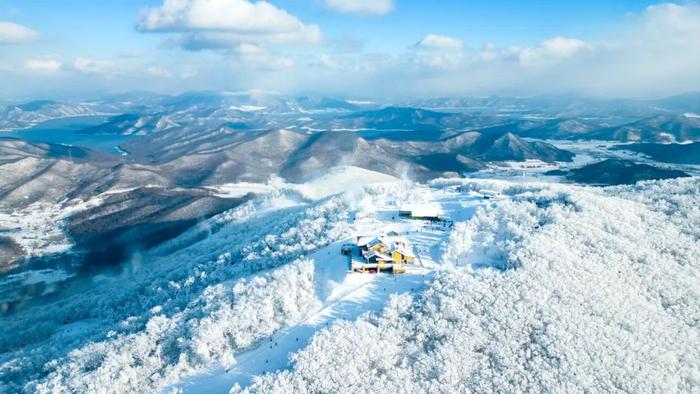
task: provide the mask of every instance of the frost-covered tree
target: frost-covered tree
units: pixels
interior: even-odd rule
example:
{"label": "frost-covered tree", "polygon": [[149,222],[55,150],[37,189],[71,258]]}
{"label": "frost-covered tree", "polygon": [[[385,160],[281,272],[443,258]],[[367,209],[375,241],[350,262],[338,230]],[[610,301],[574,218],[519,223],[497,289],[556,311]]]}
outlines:
{"label": "frost-covered tree", "polygon": [[[246,391],[287,393],[423,392],[430,393],[479,392],[696,392],[700,386],[700,242],[699,238],[700,178],[604,189],[557,185],[498,185],[510,198],[488,204],[469,221],[456,226],[444,257],[450,267],[439,274],[429,288],[412,302],[404,296],[394,298],[381,315],[368,315],[355,322],[341,322],[319,333],[308,347],[294,355],[293,369],[259,377]],[[485,187],[472,180],[474,187]]]}
{"label": "frost-covered tree", "polygon": [[58,304],[17,313],[0,323],[0,392],[148,392],[185,374],[214,363],[231,365],[235,362],[232,353],[248,346],[298,318],[316,303],[313,285],[313,264],[294,262],[311,252],[348,235],[348,200],[342,197],[333,197],[315,202],[290,201],[288,196],[279,194],[262,198],[215,217],[189,232],[143,255],[148,264],[127,282],[118,276],[104,278],[100,284]]}

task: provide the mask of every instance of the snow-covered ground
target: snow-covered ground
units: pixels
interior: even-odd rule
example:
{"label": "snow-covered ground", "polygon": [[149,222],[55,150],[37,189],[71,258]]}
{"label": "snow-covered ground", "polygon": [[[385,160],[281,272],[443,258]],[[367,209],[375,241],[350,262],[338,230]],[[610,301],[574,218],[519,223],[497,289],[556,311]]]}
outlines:
{"label": "snow-covered ground", "polygon": [[213,191],[217,196],[232,198],[242,197],[250,193],[257,194],[265,194],[284,189],[292,190],[311,200],[315,200],[332,195],[351,190],[360,190],[363,186],[388,182],[395,182],[399,179],[389,175],[353,166],[341,166],[328,169],[327,173],[308,182],[300,184],[287,183],[282,178],[272,178],[268,183],[255,183],[243,182],[209,186],[207,188]]}
{"label": "snow-covered ground", "polygon": [[[393,297],[381,314],[361,316],[353,322],[340,322],[318,333],[311,343],[293,356],[291,368],[256,378],[244,391],[257,393],[374,392],[608,392],[696,392],[700,375],[700,334],[697,329],[700,300],[700,218],[699,179],[642,183],[635,186],[604,189],[537,184],[518,185],[496,181],[459,181],[465,191],[487,186],[510,197],[484,205],[470,220],[456,223],[441,263],[452,268],[439,271],[424,292]],[[433,186],[447,186],[455,181],[436,181]],[[364,340],[381,335],[382,341]]]}
{"label": "snow-covered ground", "polygon": [[[80,211],[100,205],[108,195],[128,192],[137,188],[111,189],[86,201],[75,199],[54,204],[38,202],[30,204],[23,208],[12,211],[0,212],[0,234],[10,238],[23,248],[27,257],[38,257],[65,252],[74,247],[73,243],[63,230],[66,218]],[[325,175],[301,184],[288,183],[278,178],[273,178],[267,183],[252,183],[246,182],[216,185],[206,187],[215,195],[227,198],[239,198],[250,194],[259,195],[270,194],[280,190],[292,191],[310,200],[316,200],[348,190],[359,190],[365,185],[397,181],[396,177],[352,166],[342,166],[329,169]],[[145,188],[158,186],[146,184],[140,187]]]}
{"label": "snow-covered ground", "polygon": [[[124,275],[102,278],[76,297],[2,321],[0,328],[0,391],[49,392],[281,392],[576,392],[581,391],[694,392],[700,381],[700,334],[697,329],[700,312],[700,177],[608,188],[485,179],[435,180],[428,186],[395,181],[380,183],[316,200],[278,189],[216,217],[140,257]],[[416,266],[404,275],[349,274],[340,247],[358,235],[382,234],[394,230],[408,238],[418,258]],[[399,207],[437,204],[454,223],[454,227],[397,219]],[[485,188],[502,193],[500,198],[486,201],[476,192]],[[36,328],[29,334],[21,330],[28,324]]]}
{"label": "snow-covered ground", "polygon": [[86,208],[91,205],[98,204],[100,200],[96,199],[89,203],[80,202],[68,207],[63,204],[52,204],[39,202],[30,204],[21,209],[17,209],[11,212],[0,212],[0,229],[7,229],[1,234],[12,239],[22,247],[28,257],[35,257],[68,251],[72,246],[72,242],[63,231],[64,219],[69,215],[77,210]]}
{"label": "snow-covered ground", "polygon": [[[354,320],[368,312],[380,313],[392,295],[407,293],[416,294],[423,291],[440,265],[441,257],[450,233],[447,225],[398,218],[399,201],[391,198],[383,201],[364,201],[360,209],[347,219],[352,225],[352,236],[323,248],[308,256],[315,264],[315,289],[321,305],[307,314],[301,321],[280,331],[251,349],[234,356],[237,362],[230,370],[219,364],[162,390],[167,393],[173,390],[186,393],[228,393],[233,386],[247,387],[255,376],[288,368],[292,354],[308,345],[312,337],[318,330],[328,327],[338,320]],[[412,245],[417,258],[416,264],[408,266],[406,273],[401,275],[348,273],[348,257],[341,255],[341,244],[354,242],[358,235],[383,235],[391,231],[397,232]],[[413,193],[419,192],[420,198],[414,203],[418,206],[439,206],[443,214],[461,221],[467,220],[484,201],[478,194],[465,195],[446,188],[433,190],[414,186]]]}
{"label": "snow-covered ground", "polygon": [[[97,206],[102,203],[102,196],[97,196],[85,201],[76,199],[69,201],[62,201],[56,204],[41,202],[35,202],[22,208],[11,211],[0,211],[0,223],[1,235],[11,238],[15,242],[22,248],[27,258],[37,257],[66,252],[70,250],[74,244],[64,231],[65,220],[71,215],[82,210]],[[4,280],[0,280],[1,285]]]}
{"label": "snow-covered ground", "polygon": [[700,165],[690,165],[666,163],[657,161],[644,154],[628,150],[611,149],[617,147],[623,147],[630,144],[617,141],[595,141],[544,140],[549,143],[561,149],[576,153],[572,163],[560,163],[559,169],[577,168],[603,160],[613,158],[624,159],[651,165],[658,167],[681,170],[693,175],[700,175]]}

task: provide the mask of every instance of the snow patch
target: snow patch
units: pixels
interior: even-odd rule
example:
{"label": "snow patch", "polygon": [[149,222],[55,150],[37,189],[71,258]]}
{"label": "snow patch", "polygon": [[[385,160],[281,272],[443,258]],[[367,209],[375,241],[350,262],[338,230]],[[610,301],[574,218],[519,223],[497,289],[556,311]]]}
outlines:
{"label": "snow patch", "polygon": [[309,182],[294,186],[294,189],[298,191],[303,195],[312,199],[318,199],[343,192],[362,189],[362,186],[390,182],[397,182],[398,178],[385,174],[353,166],[341,166],[332,168],[324,175]]}
{"label": "snow patch", "polygon": [[236,110],[246,112],[255,112],[264,110],[267,107],[263,106],[243,105],[241,106],[230,106],[229,108],[233,110]]}

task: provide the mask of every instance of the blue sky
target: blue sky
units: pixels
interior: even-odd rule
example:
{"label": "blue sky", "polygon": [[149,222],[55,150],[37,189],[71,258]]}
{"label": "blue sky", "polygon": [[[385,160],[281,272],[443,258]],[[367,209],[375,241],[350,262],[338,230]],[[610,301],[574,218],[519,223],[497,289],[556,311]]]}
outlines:
{"label": "blue sky", "polygon": [[[88,94],[94,91],[142,89],[171,92],[189,89],[262,89],[296,93],[415,96],[433,95],[582,93],[591,95],[642,96],[670,94],[685,89],[700,89],[698,56],[700,20],[697,3],[661,4],[643,1],[435,1],[397,0],[272,0],[264,6],[247,0],[153,0],[147,1],[7,0],[0,3],[0,83],[5,84],[4,100],[18,96]],[[665,60],[652,68],[661,55]],[[242,10],[253,10],[241,17]]]}
{"label": "blue sky", "polygon": [[[479,47],[488,41],[498,45],[528,45],[557,35],[574,36],[584,38],[596,37],[617,27],[627,14],[640,12],[655,2],[622,0],[610,1],[457,1],[436,1],[428,6],[424,0],[399,1],[392,12],[380,17],[364,15],[336,13],[324,6],[321,0],[286,0],[273,3],[304,20],[319,24],[328,37],[352,37],[362,41],[368,49],[397,51],[415,43],[426,34],[433,32],[462,38],[468,46]],[[158,47],[159,38],[145,36],[134,29],[143,8],[157,6],[163,2],[159,0],[143,1],[129,0],[115,1],[97,0],[93,1],[77,0],[45,1],[31,0],[11,0],[2,2],[2,19],[16,22],[43,31],[48,38],[46,48],[56,47],[85,55],[106,56],[115,54],[127,47],[148,48]]]}

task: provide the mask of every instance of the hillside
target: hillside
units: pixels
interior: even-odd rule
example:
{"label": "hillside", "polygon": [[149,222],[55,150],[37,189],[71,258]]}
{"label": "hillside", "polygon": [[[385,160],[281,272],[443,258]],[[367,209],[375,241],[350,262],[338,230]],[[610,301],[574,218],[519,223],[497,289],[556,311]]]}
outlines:
{"label": "hillside", "polygon": [[[692,178],[602,189],[567,185],[476,180],[439,180],[431,188],[403,183],[387,183],[312,202],[295,201],[292,194],[278,192],[217,216],[163,246],[139,255],[151,268],[101,279],[100,285],[46,307],[24,310],[2,320],[1,333],[18,332],[17,326],[41,323],[41,329],[0,343],[7,356],[0,373],[3,390],[32,392],[101,391],[106,381],[115,392],[139,392],[177,389],[187,392],[339,392],[384,390],[417,392],[478,391],[569,391],[582,389],[644,391],[692,391],[695,360],[700,360],[700,340],[693,324],[700,318],[696,290],[700,275],[700,224],[696,209],[698,178]],[[392,229],[408,235],[421,262],[404,276],[349,274],[339,248],[358,234],[383,233]],[[426,226],[421,222],[392,219],[392,212],[407,204],[437,204],[455,223],[453,228]],[[485,204],[477,189],[500,190],[502,197]],[[651,242],[641,242],[651,234],[660,234]]]}
{"label": "hillside", "polygon": [[679,114],[675,115],[660,115],[653,117],[644,119],[617,127],[607,128],[590,134],[588,138],[608,140],[614,140],[632,142],[660,142],[664,143],[675,142],[696,141],[700,140],[700,116],[692,114]]}
{"label": "hillside", "polygon": [[302,133],[285,129],[259,130],[244,130],[222,127],[217,129],[194,131],[188,128],[170,130],[128,142],[122,145],[130,154],[129,161],[147,163],[159,168],[161,174],[172,174],[173,182],[181,186],[208,185],[233,182],[266,182],[271,175],[279,175],[292,181],[299,182],[317,176],[327,168],[345,165],[352,165],[401,177],[406,176],[419,180],[474,171],[484,168],[486,163],[494,161],[538,159],[546,162],[570,161],[573,155],[544,142],[522,140],[512,134],[463,132],[444,139],[398,141],[384,138],[365,138],[354,132],[329,131],[312,133]]}
{"label": "hillside", "polygon": [[657,161],[669,163],[684,164],[700,164],[700,142],[680,144],[660,144],[648,143],[621,145],[614,148],[620,150],[627,150],[644,154]]}
{"label": "hillside", "polygon": [[169,129],[179,127],[179,125],[164,115],[157,115],[141,116],[137,114],[129,113],[119,115],[111,117],[104,123],[94,126],[88,127],[77,132],[83,134],[101,135],[106,134],[135,135],[144,135],[150,133]]}
{"label": "hillside", "polygon": [[96,115],[100,113],[99,109],[91,105],[79,103],[62,103],[49,100],[38,100],[22,104],[6,106],[5,108],[0,108],[0,130],[7,129],[20,129],[29,127],[50,120],[59,118],[81,116]]}
{"label": "hillside", "polygon": [[109,260],[119,262],[121,250],[111,249],[117,244],[121,248],[130,243],[143,241],[143,247],[152,246],[155,241],[169,238],[193,225],[199,220],[240,204],[241,198],[220,198],[201,188],[186,189],[174,187],[169,177],[159,174],[160,168],[138,164],[124,164],[116,157],[87,149],[69,146],[29,142],[8,138],[0,138],[0,171],[3,175],[3,181],[0,185],[0,234],[7,238],[2,251],[10,260],[47,255],[65,251],[73,247],[80,251],[97,254],[93,260],[91,256],[80,264],[105,263]]}
{"label": "hillside", "polygon": [[600,129],[602,125],[580,118],[558,118],[554,119],[521,119],[511,120],[501,124],[486,126],[477,130],[483,133],[498,133],[509,132],[521,137],[543,139],[561,139],[565,140],[588,139],[588,135]]}
{"label": "hillside", "polygon": [[[263,376],[242,390],[234,387],[234,392],[371,392],[377,390],[423,393],[435,392],[608,391],[693,391],[696,368],[693,361],[699,358],[698,344],[700,340],[694,325],[698,315],[696,286],[699,280],[698,215],[693,213],[698,185],[696,179],[604,190],[601,194],[586,188],[526,185],[522,189],[506,183],[489,185],[504,191],[509,198],[479,210],[472,219],[456,225],[445,248],[442,262],[454,267],[439,273],[423,292],[392,295],[382,313],[363,316],[354,321],[340,321],[320,331],[310,344],[290,358],[290,368]],[[655,242],[642,242],[651,234],[675,235],[655,237]],[[468,188],[477,189],[484,184],[466,182]],[[672,204],[676,210],[663,211],[664,202]],[[679,219],[689,213],[689,220]]]}
{"label": "hillside", "polygon": [[405,107],[386,107],[378,110],[356,112],[334,119],[328,127],[334,129],[358,130],[362,129],[429,132],[439,133],[445,129],[458,129],[467,126],[471,118],[461,114],[447,113],[417,108]]}
{"label": "hillside", "polygon": [[564,172],[558,171],[548,173],[551,175],[563,175],[570,180],[581,183],[599,185],[609,185],[632,184],[644,180],[652,180],[685,177],[690,176],[683,171],[661,168],[645,164],[636,163],[632,161],[620,159],[608,159],[602,161]]}

